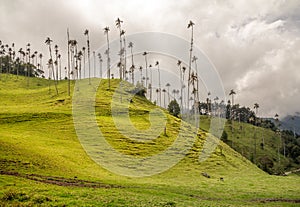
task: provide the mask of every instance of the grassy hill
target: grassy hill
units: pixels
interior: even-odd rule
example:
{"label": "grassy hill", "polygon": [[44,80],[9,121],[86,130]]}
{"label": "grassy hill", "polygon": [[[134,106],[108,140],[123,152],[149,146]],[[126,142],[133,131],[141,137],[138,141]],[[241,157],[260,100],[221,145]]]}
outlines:
{"label": "grassy hill", "polygon": [[[299,193],[300,189],[299,185],[300,177],[294,174],[285,177],[271,176],[262,171],[244,157],[222,142],[205,162],[199,162],[198,158],[208,134],[204,131],[199,131],[197,139],[185,158],[173,167],[166,171],[152,176],[137,178],[127,177],[112,173],[94,162],[87,154],[79,141],[75,131],[72,113],[72,98],[67,96],[67,81],[60,81],[58,85],[59,95],[55,94],[53,82],[49,93],[48,80],[30,78],[28,87],[26,78],[9,75],[3,75],[0,81],[0,170],[0,206],[138,206],[296,206],[300,200]],[[129,139],[117,130],[111,117],[110,101],[120,80],[111,80],[112,90],[107,90],[107,80],[103,80],[98,88],[95,107],[96,120],[108,143],[120,152],[132,156],[143,157],[155,154],[165,149],[173,143],[178,132],[179,119],[166,114],[167,126],[167,134],[161,133],[158,138],[144,143]],[[135,96],[130,107],[130,118],[134,126],[141,129],[150,128],[149,111],[157,107],[142,97]],[[203,173],[209,174],[210,178],[203,176]],[[140,137],[148,137],[146,133]],[[131,88],[128,84],[123,87]]]}
{"label": "grassy hill", "polygon": [[[283,140],[278,133],[276,133],[270,129],[263,128],[261,127],[257,127],[247,123],[232,121],[226,121],[224,129],[227,135],[227,139],[226,143],[232,148],[251,161],[265,171],[271,174],[281,174],[287,171],[300,168],[300,166],[294,162],[289,158],[282,155],[282,153],[278,153],[278,149],[282,148],[283,144],[282,142]],[[210,116],[201,116],[200,129],[201,129],[207,132],[210,124]]]}

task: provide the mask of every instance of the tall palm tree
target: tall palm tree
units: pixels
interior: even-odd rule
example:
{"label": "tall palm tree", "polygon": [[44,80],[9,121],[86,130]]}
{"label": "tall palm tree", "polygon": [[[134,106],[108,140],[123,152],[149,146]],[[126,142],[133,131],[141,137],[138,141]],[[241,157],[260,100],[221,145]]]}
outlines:
{"label": "tall palm tree", "polygon": [[98,53],[99,65],[100,68],[99,73],[101,79],[102,77],[102,64],[103,60],[101,54],[102,53]]}
{"label": "tall palm tree", "polygon": [[280,145],[281,147],[283,143],[282,140],[282,136],[281,132],[280,127],[279,115],[276,113],[274,117],[275,119],[276,128],[277,127],[279,128],[276,130],[280,137],[280,144],[278,146],[278,155],[279,165],[281,161],[280,156]]}
{"label": "tall palm tree", "polygon": [[197,87],[196,85],[198,80],[197,73],[192,72],[191,74],[190,81],[193,87],[192,93],[194,97],[194,107],[197,111],[197,106],[199,98],[198,95]]}
{"label": "tall palm tree", "polygon": [[139,67],[140,73],[140,77],[141,85],[144,86],[143,79],[143,72],[142,71],[143,67],[141,66]]}
{"label": "tall palm tree", "polygon": [[156,92],[157,101],[156,99],[156,105],[159,105],[159,89],[158,88],[155,90]]}
{"label": "tall palm tree", "polygon": [[128,48],[130,48],[131,56],[131,64],[130,71],[132,79],[132,84],[134,84],[134,72],[135,66],[134,65],[133,50],[133,43],[131,42],[129,42]]}
{"label": "tall palm tree", "polygon": [[[200,98],[199,91],[199,81],[198,77],[194,78],[196,79],[196,85],[197,97],[197,101],[199,101],[199,96]],[[192,64],[193,62],[195,66],[195,72],[196,70],[195,75],[198,76],[197,71],[198,71],[197,68],[197,59],[199,59],[195,56],[193,56],[192,60]]]}
{"label": "tall palm tree", "polygon": [[258,113],[259,104],[257,103],[254,104],[254,108],[256,111],[255,115],[256,114],[257,117]]}
{"label": "tall palm tree", "polygon": [[91,79],[90,81],[91,76],[90,71],[90,44],[89,35],[89,31],[87,28],[84,32],[84,36],[85,34],[87,38],[87,42],[88,54],[88,63],[89,77],[89,84],[91,84]]}
{"label": "tall palm tree", "polygon": [[[55,77],[54,72],[53,61],[52,56],[51,43],[52,41],[48,36],[45,42],[47,46],[48,44],[50,58],[49,61],[49,68],[51,68],[53,76],[54,77]],[[54,83],[57,96],[58,94],[58,90],[56,81],[54,81]],[[50,78],[50,75],[49,76]]]}
{"label": "tall palm tree", "polygon": [[171,85],[169,84],[171,83],[167,83],[166,85],[168,94],[168,105],[170,102],[170,94],[169,89]]}
{"label": "tall palm tree", "polygon": [[120,78],[122,81],[122,73],[123,75],[122,68],[122,59],[123,55],[121,51],[122,51],[123,46],[122,45],[122,32],[121,23],[123,23],[123,21],[118,18],[117,18],[116,22],[115,20],[116,25],[119,30],[120,44],[120,51],[119,55],[120,57],[120,61],[119,61],[121,65],[120,64],[119,71]]}
{"label": "tall palm tree", "polygon": [[148,86],[148,68],[147,55],[149,54],[145,51],[143,54],[143,55],[145,58],[145,63],[146,77],[146,89]]}
{"label": "tall palm tree", "polygon": [[182,70],[182,61],[180,60],[178,60],[177,65],[179,67],[180,81],[180,85],[181,85],[180,90],[181,100],[180,98],[180,103],[181,113],[183,110],[183,85]]}
{"label": "tall palm tree", "polygon": [[68,96],[70,96],[70,39],[69,34],[69,30],[67,27],[67,42],[68,40],[67,45],[68,43],[67,47],[68,49],[67,53],[67,57],[68,61],[67,60],[68,64],[68,68],[66,72],[67,72],[67,76],[66,76],[68,80]]}
{"label": "tall palm tree", "polygon": [[126,78],[126,71],[127,73],[126,66],[126,56],[127,58],[126,49],[126,41],[125,34],[125,30],[123,30],[122,29],[121,34],[123,37],[123,54],[122,52],[123,58],[123,65],[122,63],[123,67],[123,76],[125,80]]}
{"label": "tall palm tree", "polygon": [[108,85],[110,90],[110,56],[109,52],[110,54],[109,42],[109,38],[108,34],[110,30],[108,26],[104,28],[104,34],[106,35],[107,39],[107,48],[106,52],[107,56],[107,68],[108,76],[107,74],[108,78]]}
{"label": "tall palm tree", "polygon": [[159,61],[156,61],[155,66],[157,66],[158,72],[158,76],[159,86],[158,90],[159,88],[159,95],[160,107],[161,105],[161,77],[160,72]]}
{"label": "tall palm tree", "polygon": [[94,65],[94,77],[96,77],[96,56],[95,51],[93,51],[93,55]]}
{"label": "tall palm tree", "polygon": [[218,114],[220,117],[219,111],[219,107],[217,103],[217,102],[219,99],[219,98],[217,95],[214,99],[214,106],[215,116],[216,114],[216,108],[218,112]]}
{"label": "tall palm tree", "polygon": [[236,95],[236,92],[232,89],[231,88],[229,95],[230,96],[232,97],[232,101],[231,102],[232,108],[230,112],[231,112],[231,116],[230,114],[231,119],[233,119],[234,111],[233,112],[234,100],[234,95]]}
{"label": "tall palm tree", "polygon": [[165,98],[166,89],[163,89],[162,91],[164,95],[164,108],[166,108],[166,96]]}
{"label": "tall palm tree", "polygon": [[[29,42],[26,46],[26,54],[25,52],[26,56],[26,64],[27,80],[27,86],[29,86],[29,82],[30,68],[30,44]],[[8,61],[8,63],[8,69],[9,71],[9,67],[10,65]],[[28,60],[27,58],[28,56]]]}
{"label": "tall palm tree", "polygon": [[176,99],[176,89],[174,89],[172,90],[173,98],[175,101]]}
{"label": "tall palm tree", "polygon": [[78,42],[75,40],[69,40],[71,56],[70,55],[71,61],[72,69],[71,73],[73,77],[73,79],[78,78],[78,65],[77,48]]}
{"label": "tall palm tree", "polygon": [[[191,94],[189,94],[190,92],[190,80],[189,80],[191,77],[190,78],[191,74],[191,66],[192,62],[193,46],[193,40],[194,26],[195,24],[191,21],[189,21],[187,28],[191,28],[191,39],[190,46],[191,44],[190,48],[189,63],[188,79],[188,89],[187,87],[188,92],[188,96]],[[187,100],[188,104],[188,109],[189,107],[189,100]]]}
{"label": "tall palm tree", "polygon": [[77,57],[79,65],[78,69],[79,73],[79,79],[83,78],[82,77],[82,67],[81,69],[82,63],[82,58],[83,54],[81,50],[77,53]]}
{"label": "tall palm tree", "polygon": [[[255,127],[254,130],[254,162],[256,162],[256,137],[257,139],[256,128],[257,127]],[[255,126],[256,126],[258,125],[257,124],[257,117],[259,105],[260,104],[256,103],[254,105],[254,109],[256,110],[255,115],[256,116],[255,121]]]}
{"label": "tall palm tree", "polygon": [[55,79],[56,79],[57,82],[58,80],[58,72],[59,74],[58,69],[59,71],[58,66],[58,53],[59,49],[58,51],[58,45],[56,45],[54,46],[55,52],[55,61],[54,61],[56,72],[55,70],[56,75]]}
{"label": "tall palm tree", "polygon": [[83,75],[84,79],[86,75],[85,72],[86,69],[85,66],[86,52],[85,53],[86,48],[84,47],[82,47],[83,55]]}
{"label": "tall palm tree", "polygon": [[148,88],[150,92],[150,101],[152,101],[152,66],[150,63],[149,67],[150,73],[150,80],[148,86]]}
{"label": "tall palm tree", "polygon": [[61,54],[58,54],[59,68],[59,80],[61,80],[62,79],[61,74]]}
{"label": "tall palm tree", "polygon": [[234,89],[231,89],[229,95],[232,96],[232,102],[231,103],[233,107],[234,105],[234,95],[236,95],[236,91],[235,93]]}
{"label": "tall palm tree", "polygon": [[43,71],[43,62],[42,61],[43,55],[41,52],[39,55],[40,63],[39,61],[40,66],[40,70]]}

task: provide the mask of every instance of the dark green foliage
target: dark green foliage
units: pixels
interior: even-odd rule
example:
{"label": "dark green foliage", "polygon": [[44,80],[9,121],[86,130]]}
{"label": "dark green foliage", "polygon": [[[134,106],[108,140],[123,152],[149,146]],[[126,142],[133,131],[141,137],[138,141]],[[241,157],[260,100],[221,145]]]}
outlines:
{"label": "dark green foliage", "polygon": [[137,83],[135,88],[131,91],[130,92],[130,93],[140,96],[145,97],[146,92],[146,88],[141,85],[143,84]]}
{"label": "dark green foliage", "polygon": [[168,106],[168,110],[171,115],[178,117],[180,113],[180,109],[179,105],[175,99],[171,101]]}
{"label": "dark green foliage", "polygon": [[273,174],[274,173],[272,168],[274,167],[274,163],[273,163],[272,159],[267,156],[263,156],[265,157],[262,157],[258,160],[259,164],[258,166],[263,170],[268,173],[271,174]]}
{"label": "dark green foliage", "polygon": [[0,58],[0,63],[2,63],[2,68],[0,65],[0,73],[8,73],[18,75],[33,77],[42,77],[44,71],[41,70],[37,68],[33,65],[29,63],[25,63],[20,61],[19,59],[15,60],[8,56],[3,56],[1,57]]}
{"label": "dark green foliage", "polygon": [[228,135],[226,131],[224,129],[221,137],[221,140],[226,143],[228,142]]}

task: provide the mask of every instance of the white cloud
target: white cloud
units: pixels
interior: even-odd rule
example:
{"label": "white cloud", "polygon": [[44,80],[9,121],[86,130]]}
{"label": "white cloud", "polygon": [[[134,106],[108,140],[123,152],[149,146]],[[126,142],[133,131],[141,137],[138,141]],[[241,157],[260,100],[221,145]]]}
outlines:
{"label": "white cloud", "polygon": [[47,48],[44,44],[44,40],[48,35],[60,46],[61,50],[65,50],[66,28],[70,28],[72,38],[77,38],[82,46],[85,42],[82,32],[86,28],[90,29],[92,48],[97,48],[105,42],[102,28],[107,25],[111,27],[111,40],[118,37],[114,21],[118,17],[123,18],[125,30],[129,33],[145,31],[160,31],[178,35],[186,39],[190,39],[190,31],[186,28],[188,20],[192,19],[195,23],[195,45],[200,47],[214,63],[222,78],[226,91],[233,88],[238,90],[237,101],[243,104],[252,106],[253,102],[260,102],[262,114],[269,115],[276,111],[282,115],[299,111],[299,89],[300,75],[299,71],[300,57],[300,0],[271,0],[267,1],[255,0],[248,1],[244,0],[185,0],[181,1],[163,0],[142,1],[138,0],[125,1],[117,0],[87,0],[83,1],[71,0],[60,1],[56,0],[33,0],[29,3],[23,0],[9,0],[1,3],[0,14],[0,22],[1,26],[0,36],[5,43],[15,42],[17,47],[23,47],[27,42],[31,42],[36,49],[45,53]]}

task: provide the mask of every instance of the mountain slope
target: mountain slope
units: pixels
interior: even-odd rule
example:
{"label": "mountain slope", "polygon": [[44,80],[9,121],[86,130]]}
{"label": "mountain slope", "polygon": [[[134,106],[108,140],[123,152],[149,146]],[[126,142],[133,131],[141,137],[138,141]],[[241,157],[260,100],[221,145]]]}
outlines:
{"label": "mountain slope", "polygon": [[[115,174],[98,165],[88,156],[77,138],[72,115],[72,99],[66,96],[67,81],[58,82],[59,93],[57,97],[52,85],[49,95],[48,81],[34,78],[30,78],[28,88],[26,85],[27,81],[24,77],[8,76],[0,81],[0,163],[1,167],[0,184],[0,203],[13,205],[17,203],[22,203],[26,205],[35,205],[40,204],[51,205],[146,206],[193,206],[206,205],[213,206],[232,205],[251,206],[260,204],[260,199],[279,198],[278,203],[288,204],[298,199],[299,186],[295,183],[300,179],[296,176],[289,176],[285,178],[268,176],[249,161],[222,142],[205,162],[197,161],[207,134],[200,130],[197,139],[185,158],[172,168],[156,175],[142,178],[131,178]],[[107,141],[120,152],[132,156],[147,156],[155,154],[166,149],[174,140],[180,120],[167,114],[167,135],[161,134],[159,138],[150,141],[145,144],[130,140],[116,130],[111,117],[110,108],[110,100],[120,80],[112,80],[112,89],[107,91],[107,80],[103,80],[97,91],[96,105],[95,109],[97,123],[106,136]],[[138,128],[145,129],[149,128],[149,111],[157,108],[144,98],[135,96],[130,107],[131,121]],[[281,189],[275,187],[274,182],[280,185]],[[88,186],[90,185],[99,186],[95,189]],[[70,186],[74,187],[62,187],[57,185]],[[124,86],[130,88],[130,85]]]}

